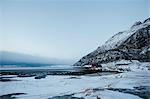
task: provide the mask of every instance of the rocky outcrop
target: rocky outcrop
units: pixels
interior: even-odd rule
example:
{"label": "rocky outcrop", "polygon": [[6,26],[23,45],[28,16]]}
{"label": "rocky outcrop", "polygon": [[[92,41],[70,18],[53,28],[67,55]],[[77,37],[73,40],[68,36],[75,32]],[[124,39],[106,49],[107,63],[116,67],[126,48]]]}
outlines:
{"label": "rocky outcrop", "polygon": [[124,59],[125,60],[133,60],[146,61],[150,61],[150,17],[143,22],[144,23],[140,22],[136,22],[129,30],[117,33],[117,34],[112,37],[103,45],[99,47],[94,51],[90,53],[82,58],[76,63],[73,65],[80,66],[81,66],[93,64],[100,64]]}

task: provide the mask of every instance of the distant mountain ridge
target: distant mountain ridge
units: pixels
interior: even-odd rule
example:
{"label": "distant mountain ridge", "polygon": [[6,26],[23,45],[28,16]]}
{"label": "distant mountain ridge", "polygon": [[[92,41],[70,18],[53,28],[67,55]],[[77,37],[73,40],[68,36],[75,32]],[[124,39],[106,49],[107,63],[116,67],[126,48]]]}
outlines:
{"label": "distant mountain ridge", "polygon": [[100,64],[114,61],[119,60],[125,59],[126,60],[133,60],[146,61],[150,61],[150,17],[143,22],[136,22],[129,30],[117,33],[117,34],[112,37],[103,45],[99,47],[94,51],[90,53],[82,58],[76,63],[73,65],[80,66],[81,66],[93,64]]}
{"label": "distant mountain ridge", "polygon": [[18,53],[14,52],[2,51],[0,53],[0,65],[13,65],[28,66],[36,66],[51,65],[62,64],[66,64],[67,62],[62,60],[51,58],[47,58],[35,56],[30,55],[26,54]]}

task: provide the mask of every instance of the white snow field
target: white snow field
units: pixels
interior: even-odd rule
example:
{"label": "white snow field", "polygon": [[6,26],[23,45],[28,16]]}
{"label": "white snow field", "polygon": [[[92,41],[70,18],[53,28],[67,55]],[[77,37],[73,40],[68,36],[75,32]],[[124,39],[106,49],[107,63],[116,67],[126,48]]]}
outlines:
{"label": "white snow field", "polygon": [[[0,82],[0,96],[3,95],[14,93],[28,93],[24,95],[21,95],[15,96],[19,99],[47,99],[56,96],[60,96],[65,95],[74,94],[75,97],[83,97],[86,99],[96,99],[96,97],[100,97],[100,99],[141,99],[140,97],[132,94],[124,93],[116,91],[107,90],[107,88],[120,88],[133,89],[133,87],[140,86],[150,86],[150,72],[145,66],[141,65],[139,66],[143,66],[140,68],[138,68],[139,64],[143,64],[142,63],[138,63],[137,68],[132,71],[125,72],[123,73],[108,75],[99,76],[97,73],[97,75],[93,75],[73,76],[65,76],[59,75],[61,76],[48,75],[46,78],[42,79],[34,79],[34,77],[27,77],[21,78],[17,77],[11,78],[9,79],[16,79],[20,81]],[[94,91],[95,87],[103,90]],[[136,62],[135,62],[133,67],[135,68],[136,66],[135,67]],[[147,65],[150,65],[150,63],[147,63]],[[141,69],[142,67],[145,69]],[[123,63],[125,63],[124,60]],[[131,64],[130,65],[132,68]]]}

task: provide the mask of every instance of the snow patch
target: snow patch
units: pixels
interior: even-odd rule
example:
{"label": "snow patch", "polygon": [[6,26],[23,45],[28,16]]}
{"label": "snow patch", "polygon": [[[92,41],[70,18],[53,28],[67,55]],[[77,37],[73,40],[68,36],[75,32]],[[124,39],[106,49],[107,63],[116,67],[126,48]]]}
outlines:
{"label": "snow patch", "polygon": [[110,62],[105,64],[101,64],[102,66],[103,71],[119,71],[121,72],[124,71],[122,72],[127,71],[135,71],[148,70],[148,69],[150,66],[150,62],[140,62],[136,60],[120,60],[122,61],[118,61]]}

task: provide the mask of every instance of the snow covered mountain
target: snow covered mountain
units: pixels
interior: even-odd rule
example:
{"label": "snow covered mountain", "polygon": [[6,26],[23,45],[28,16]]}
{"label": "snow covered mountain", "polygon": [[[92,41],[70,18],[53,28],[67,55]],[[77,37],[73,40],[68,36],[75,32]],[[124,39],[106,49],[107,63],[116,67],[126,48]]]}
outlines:
{"label": "snow covered mountain", "polygon": [[119,60],[131,60],[146,61],[150,61],[150,17],[143,22],[136,22],[129,30],[117,33],[117,34],[112,37],[107,41],[106,40],[105,44],[99,47],[94,51],[90,53],[82,58],[76,63],[73,65],[80,66],[95,64],[99,64],[111,62]]}

